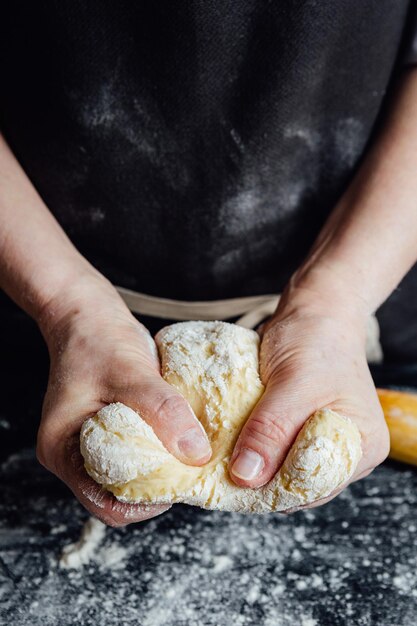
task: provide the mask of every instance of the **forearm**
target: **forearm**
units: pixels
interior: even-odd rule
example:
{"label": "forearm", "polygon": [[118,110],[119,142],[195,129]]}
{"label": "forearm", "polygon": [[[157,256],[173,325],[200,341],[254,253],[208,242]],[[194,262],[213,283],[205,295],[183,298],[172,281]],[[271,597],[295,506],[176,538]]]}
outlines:
{"label": "forearm", "polygon": [[417,70],[411,70],[402,79],[395,98],[387,115],[384,126],[347,192],[342,198],[321,233],[306,261],[293,278],[290,288],[322,293],[325,298],[342,301],[344,306],[349,306],[349,299],[355,307],[360,306],[365,314],[373,312],[390,294],[417,259]]}
{"label": "forearm", "polygon": [[82,282],[84,277],[100,277],[99,273],[79,254],[45,205],[2,137],[0,135],[0,285],[14,301],[33,317],[37,319],[50,302],[76,281]]}

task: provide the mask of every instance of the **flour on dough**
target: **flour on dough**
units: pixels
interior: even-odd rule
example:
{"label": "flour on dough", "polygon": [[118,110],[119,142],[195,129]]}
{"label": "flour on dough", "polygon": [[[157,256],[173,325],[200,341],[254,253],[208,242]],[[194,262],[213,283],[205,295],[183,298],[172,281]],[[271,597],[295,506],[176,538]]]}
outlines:
{"label": "flour on dough", "polygon": [[229,478],[228,463],[236,440],[243,425],[263,393],[264,387],[260,379],[258,358],[259,338],[256,332],[236,325],[218,321],[202,322],[180,322],[164,328],[156,336],[163,377],[187,399],[208,434],[213,452],[211,460],[201,468],[183,464],[167,451],[150,426],[133,410],[120,403],[108,405],[83,424],[80,437],[81,450],[88,474],[125,503],[169,503],[182,502],[208,509],[261,513],[284,510],[303,505],[325,497],[351,477],[361,457],[361,437],[356,425],[348,419],[328,409],[318,411],[305,423],[280,470],[268,484],[258,489],[247,489],[236,486]]}

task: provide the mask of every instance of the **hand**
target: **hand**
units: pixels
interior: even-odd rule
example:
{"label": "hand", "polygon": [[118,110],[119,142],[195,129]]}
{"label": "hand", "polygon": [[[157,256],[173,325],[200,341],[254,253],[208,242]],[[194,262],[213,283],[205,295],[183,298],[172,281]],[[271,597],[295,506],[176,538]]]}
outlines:
{"label": "hand", "polygon": [[[260,371],[266,390],[241,432],[230,463],[231,478],[240,486],[258,487],[268,482],[279,469],[304,422],[319,408],[329,408],[352,419],[359,428],[362,438],[363,456],[350,482],[365,476],[388,455],[389,447],[388,431],[367,364],[365,353],[365,318],[359,313],[352,313],[356,306],[344,307],[316,293],[296,289],[284,296],[275,314],[263,325],[260,353]],[[337,494],[333,494],[321,503],[327,501]]]}
{"label": "hand", "polygon": [[40,462],[65,482],[89,512],[111,526],[118,526],[150,518],[166,510],[169,506],[154,506],[146,507],[122,503],[92,480],[85,471],[79,448],[79,431],[84,420],[107,404],[120,401],[137,411],[152,427],[167,449],[184,463],[200,465],[210,460],[211,450],[206,435],[185,399],[160,377],[158,353],[155,344],[150,334],[130,313],[110,283],[95,277],[69,288],[65,294],[55,298],[42,313],[39,325],[48,345],[51,361],[50,375],[38,437],[37,451]]}
{"label": "hand", "polygon": [[417,138],[417,69],[403,73],[379,131],[347,189],[342,195],[301,267],[293,278],[276,312],[264,327],[260,356],[260,368],[266,391],[242,430],[231,459],[231,477],[238,485],[256,487],[268,482],[279,468],[303,423],[316,409],[328,407],[351,418],[358,426],[362,436],[363,457],[351,481],[366,475],[385,458],[389,450],[388,432],[365,359],[365,333],[366,317],[381,305],[417,260],[417,213],[415,209],[417,178],[415,174],[415,149]]}

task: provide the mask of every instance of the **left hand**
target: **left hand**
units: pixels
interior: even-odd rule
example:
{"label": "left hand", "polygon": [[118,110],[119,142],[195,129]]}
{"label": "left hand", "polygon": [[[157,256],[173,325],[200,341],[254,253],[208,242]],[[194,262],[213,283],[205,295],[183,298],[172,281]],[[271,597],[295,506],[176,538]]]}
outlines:
{"label": "left hand", "polygon": [[[385,459],[389,451],[389,438],[388,431],[366,360],[365,347],[366,320],[362,313],[352,313],[353,307],[346,307],[317,294],[295,290],[291,295],[285,294],[277,310],[261,328],[260,371],[266,390],[242,430],[230,462],[230,473],[234,483],[244,487],[259,487],[270,481],[279,469],[304,422],[318,409],[328,408],[352,419],[359,428],[362,438],[363,456],[350,482],[366,476]],[[321,503],[335,497],[335,493]]]}

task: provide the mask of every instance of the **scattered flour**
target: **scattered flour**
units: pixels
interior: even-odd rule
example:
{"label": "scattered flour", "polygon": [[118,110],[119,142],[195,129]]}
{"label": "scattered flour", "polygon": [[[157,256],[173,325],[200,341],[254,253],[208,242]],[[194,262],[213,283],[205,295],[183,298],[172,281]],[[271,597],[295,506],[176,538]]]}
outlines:
{"label": "scattered flour", "polygon": [[63,568],[78,568],[88,563],[92,557],[97,548],[104,538],[106,530],[106,526],[101,522],[91,516],[84,526],[80,538],[78,541],[65,547],[60,559],[60,566]]}
{"label": "scattered flour", "polygon": [[[86,563],[75,568],[60,568],[56,554],[61,537],[77,537],[84,517],[82,508],[57,479],[40,467],[31,449],[9,457],[0,468],[3,491],[0,503],[0,624],[27,626],[114,626],[325,626],[415,626],[417,611],[417,545],[415,513],[417,505],[417,474],[414,469],[388,464],[381,466],[365,480],[356,482],[328,505],[289,516],[273,515],[265,517],[209,512],[189,507],[175,506],[165,514],[146,522],[119,529],[108,529]],[[385,503],[381,507],[369,499],[378,494]],[[216,566],[224,571],[212,571]]]}
{"label": "scattered flour", "polygon": [[127,549],[121,545],[112,543],[110,545],[100,546],[104,540],[106,532],[106,527],[102,522],[92,517],[87,520],[82,530],[80,538],[77,542],[70,544],[64,548],[61,556],[59,562],[60,567],[64,569],[79,569],[93,562],[98,565],[100,569],[111,569],[114,571],[118,569],[123,568],[128,554]]}
{"label": "scattered flour", "polygon": [[216,573],[224,572],[225,571],[229,569],[233,565],[233,561],[229,556],[225,555],[219,555],[214,557],[213,558],[213,563],[214,563],[212,571]]}
{"label": "scattered flour", "polygon": [[102,549],[94,559],[97,564],[103,569],[110,568],[114,571],[118,569],[122,569],[128,556],[128,552],[127,548],[117,544],[113,544]]}

